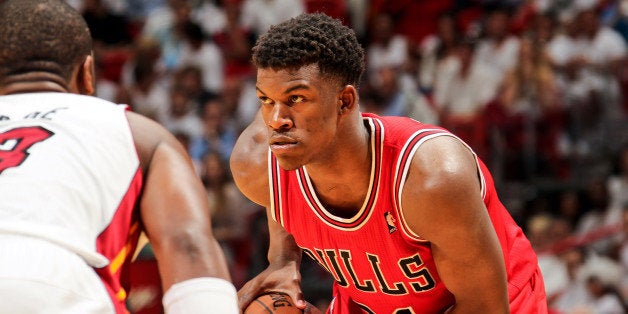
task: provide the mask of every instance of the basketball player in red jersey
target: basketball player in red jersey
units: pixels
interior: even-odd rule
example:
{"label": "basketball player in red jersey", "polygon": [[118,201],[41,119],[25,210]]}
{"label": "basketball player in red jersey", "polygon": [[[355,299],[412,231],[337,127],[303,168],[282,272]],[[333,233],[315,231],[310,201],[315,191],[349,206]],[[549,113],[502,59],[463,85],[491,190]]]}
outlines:
{"label": "basketball player in red jersey", "polygon": [[128,111],[126,106],[114,104],[88,95],[94,94],[94,68],[89,30],[81,15],[62,0],[5,0],[0,6],[0,313],[128,313],[125,304],[128,287],[129,265],[141,231],[145,231],[154,249],[165,294],[163,301],[167,313],[238,313],[236,291],[230,281],[227,265],[222,252],[212,233],[207,200],[201,183],[184,149],[173,136],[155,122]]}
{"label": "basketball player in red jersey", "polygon": [[239,290],[239,304],[242,309],[260,292],[275,290],[288,293],[300,307],[304,306],[299,269],[302,253],[314,259],[334,277],[333,298],[327,313],[543,313],[547,311],[543,281],[531,245],[499,200],[490,173],[469,147],[446,130],[402,117],[384,117],[360,112],[357,85],[364,70],[364,54],[352,31],[338,21],[321,14],[306,14],[274,26],[259,39],[253,51],[253,61],[257,68],[257,94],[261,104],[260,115],[241,135],[232,155],[231,164],[236,183],[249,198],[266,207],[271,237],[268,267]]}

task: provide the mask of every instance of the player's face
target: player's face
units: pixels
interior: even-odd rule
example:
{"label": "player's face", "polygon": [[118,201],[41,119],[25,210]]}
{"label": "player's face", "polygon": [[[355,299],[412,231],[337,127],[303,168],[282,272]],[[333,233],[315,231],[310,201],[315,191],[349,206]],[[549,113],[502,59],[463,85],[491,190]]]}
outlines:
{"label": "player's face", "polygon": [[291,170],[310,163],[322,162],[325,156],[331,155],[331,146],[337,133],[339,105],[338,99],[340,88],[337,83],[320,75],[316,64],[303,67],[297,70],[288,70],[258,69],[256,89],[261,105],[261,113],[267,126],[269,146],[283,169]]}

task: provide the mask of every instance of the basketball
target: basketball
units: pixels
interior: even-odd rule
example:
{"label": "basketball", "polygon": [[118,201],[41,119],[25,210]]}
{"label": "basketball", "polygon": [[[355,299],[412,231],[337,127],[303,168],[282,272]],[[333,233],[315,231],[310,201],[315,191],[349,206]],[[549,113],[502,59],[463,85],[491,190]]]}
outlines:
{"label": "basketball", "polygon": [[297,308],[291,298],[286,294],[275,292],[272,292],[261,295],[253,300],[249,306],[245,309],[244,314],[298,314],[303,313],[303,311]]}

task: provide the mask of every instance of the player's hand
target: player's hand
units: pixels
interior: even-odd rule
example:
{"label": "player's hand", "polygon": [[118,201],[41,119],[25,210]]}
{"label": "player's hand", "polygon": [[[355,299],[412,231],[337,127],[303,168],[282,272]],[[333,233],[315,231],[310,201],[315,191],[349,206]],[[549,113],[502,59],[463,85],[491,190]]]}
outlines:
{"label": "player's hand", "polygon": [[242,311],[258,296],[263,293],[272,291],[285,293],[291,297],[297,307],[301,309],[305,309],[307,305],[303,297],[301,286],[301,275],[298,267],[298,263],[294,262],[290,262],[283,264],[272,264],[262,272],[244,285],[238,292],[238,305]]}

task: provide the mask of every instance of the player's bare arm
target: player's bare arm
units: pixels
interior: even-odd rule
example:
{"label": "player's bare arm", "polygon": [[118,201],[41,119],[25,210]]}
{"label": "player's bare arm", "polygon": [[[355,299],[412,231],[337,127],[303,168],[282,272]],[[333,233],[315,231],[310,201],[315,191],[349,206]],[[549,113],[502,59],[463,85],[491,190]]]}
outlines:
{"label": "player's bare arm", "polygon": [[468,148],[453,137],[438,137],[424,143],[415,154],[402,197],[403,214],[410,228],[416,233],[430,242],[435,263],[440,277],[450,292],[455,296],[456,303],[447,313],[508,313],[509,309],[506,272],[502,251],[481,196],[481,187],[475,158]]}
{"label": "player's bare arm", "polygon": [[230,280],[227,265],[218,244],[212,234],[211,220],[203,187],[195,172],[192,164],[184,149],[173,136],[155,122],[132,112],[128,112],[127,116],[132,129],[145,178],[145,185],[140,206],[143,225],[156,255],[164,291],[166,291],[174,284],[188,279],[200,277],[214,277]]}
{"label": "player's bare arm", "polygon": [[265,292],[275,291],[288,294],[295,303],[298,308],[305,309],[306,303],[301,288],[301,276],[300,271],[301,255],[301,250],[295,242],[293,237],[278,223],[274,221],[268,215],[269,225],[270,242],[268,254],[269,266],[254,278],[245,284],[238,292],[238,301],[240,309],[244,310],[256,297]]}
{"label": "player's bare arm", "polygon": [[252,201],[262,206],[266,207],[270,206],[270,199],[268,177],[268,148],[266,124],[264,122],[260,113],[258,112],[253,122],[242,132],[237,141],[232,152],[230,160],[230,166],[234,180],[241,192]]}
{"label": "player's bare arm", "polygon": [[269,210],[270,202],[270,196],[268,178],[268,155],[267,128],[259,112],[254,120],[240,135],[232,153],[230,164],[234,179],[243,194],[253,201],[266,208],[270,238],[270,244],[268,253],[269,267],[253,279],[245,284],[238,292],[239,306],[243,311],[259,294],[268,291],[279,291],[289,294],[299,308],[306,307],[301,290],[301,277],[299,269],[301,260],[301,250],[296,244],[293,237],[287,233],[281,225],[273,220]]}

